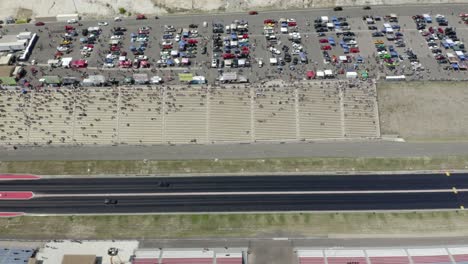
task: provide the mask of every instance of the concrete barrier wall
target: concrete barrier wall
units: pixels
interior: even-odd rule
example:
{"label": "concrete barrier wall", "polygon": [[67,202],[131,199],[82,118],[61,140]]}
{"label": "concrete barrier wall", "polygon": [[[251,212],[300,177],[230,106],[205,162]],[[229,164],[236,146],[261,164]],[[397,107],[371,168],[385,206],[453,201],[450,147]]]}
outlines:
{"label": "concrete barrier wall", "polygon": [[10,0],[0,0],[0,16],[3,18],[10,15],[15,16],[19,14],[32,12],[32,17],[47,17],[54,16],[58,14],[79,13],[85,16],[90,16],[94,17],[114,15],[118,13],[119,8],[121,7],[134,14],[140,12],[148,14],[151,13],[174,13],[192,11],[238,11],[252,9],[272,9],[295,8],[315,8],[336,6],[371,5],[390,5],[413,4],[454,3],[466,3],[466,0],[28,0],[24,1]]}

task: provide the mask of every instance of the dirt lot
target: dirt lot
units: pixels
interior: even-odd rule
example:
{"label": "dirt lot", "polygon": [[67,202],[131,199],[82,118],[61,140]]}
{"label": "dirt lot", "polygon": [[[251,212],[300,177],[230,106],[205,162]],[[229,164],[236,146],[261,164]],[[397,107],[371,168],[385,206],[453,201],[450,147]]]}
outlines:
{"label": "dirt lot", "polygon": [[379,106],[381,130],[382,135],[389,134],[397,134],[406,139],[411,140],[468,140],[468,116],[465,111],[468,103],[468,90],[465,82],[418,82],[390,83],[386,83],[382,83],[377,86]]}

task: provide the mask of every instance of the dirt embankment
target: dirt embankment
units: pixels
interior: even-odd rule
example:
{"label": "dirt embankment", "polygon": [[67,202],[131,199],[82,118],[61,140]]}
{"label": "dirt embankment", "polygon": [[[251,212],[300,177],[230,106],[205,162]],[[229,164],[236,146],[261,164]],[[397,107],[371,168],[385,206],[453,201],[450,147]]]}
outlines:
{"label": "dirt embankment", "polygon": [[124,10],[128,13],[134,14],[140,12],[157,14],[187,12],[220,11],[238,11],[252,9],[271,9],[329,7],[333,6],[374,5],[426,4],[435,3],[461,3],[465,0],[139,0],[137,6],[133,0],[42,0],[30,1],[2,0],[0,3],[0,17],[12,16],[16,16],[24,9],[32,11],[34,17],[45,17],[78,12],[84,16],[90,16],[94,17],[115,15]]}

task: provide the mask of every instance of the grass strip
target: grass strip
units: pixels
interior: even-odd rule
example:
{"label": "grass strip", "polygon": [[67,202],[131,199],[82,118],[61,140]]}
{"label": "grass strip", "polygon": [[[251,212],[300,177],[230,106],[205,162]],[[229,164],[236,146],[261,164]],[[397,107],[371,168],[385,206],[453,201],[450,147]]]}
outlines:
{"label": "grass strip", "polygon": [[55,239],[59,238],[86,239],[138,239],[161,238],[229,237],[279,237],[345,236],[354,237],[377,236],[399,236],[404,237],[429,235],[434,236],[468,236],[468,211],[442,211],[440,212],[409,212],[393,213],[389,212],[375,213],[312,213],[228,214],[141,215],[97,216],[29,216],[0,219],[0,238],[29,239]]}
{"label": "grass strip", "polygon": [[468,168],[468,156],[462,155],[458,156],[432,157],[377,158],[337,158],[333,157],[317,158],[287,158],[253,159],[211,160],[177,160],[155,161],[10,161],[0,162],[0,173],[28,173],[42,175],[91,175],[114,174],[132,174],[137,175],[160,174],[207,173],[253,173],[284,172],[339,171],[384,171],[407,170],[429,170],[462,169]]}

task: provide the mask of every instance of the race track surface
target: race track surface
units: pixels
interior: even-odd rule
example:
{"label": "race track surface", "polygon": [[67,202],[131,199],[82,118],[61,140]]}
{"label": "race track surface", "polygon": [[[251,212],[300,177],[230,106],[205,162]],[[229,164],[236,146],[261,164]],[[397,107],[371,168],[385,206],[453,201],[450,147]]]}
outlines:
{"label": "race track surface", "polygon": [[[159,213],[182,212],[225,212],[270,211],[330,211],[353,210],[404,210],[427,209],[456,209],[465,204],[468,187],[468,174],[453,174],[449,177],[441,173],[437,174],[357,175],[327,176],[253,176],[231,177],[218,176],[206,177],[179,177],[103,178],[43,179],[31,181],[0,181],[0,191],[32,191],[36,195],[30,200],[0,200],[0,212],[19,212],[44,214],[116,213]],[[105,205],[104,199],[117,200],[117,204]]]}

